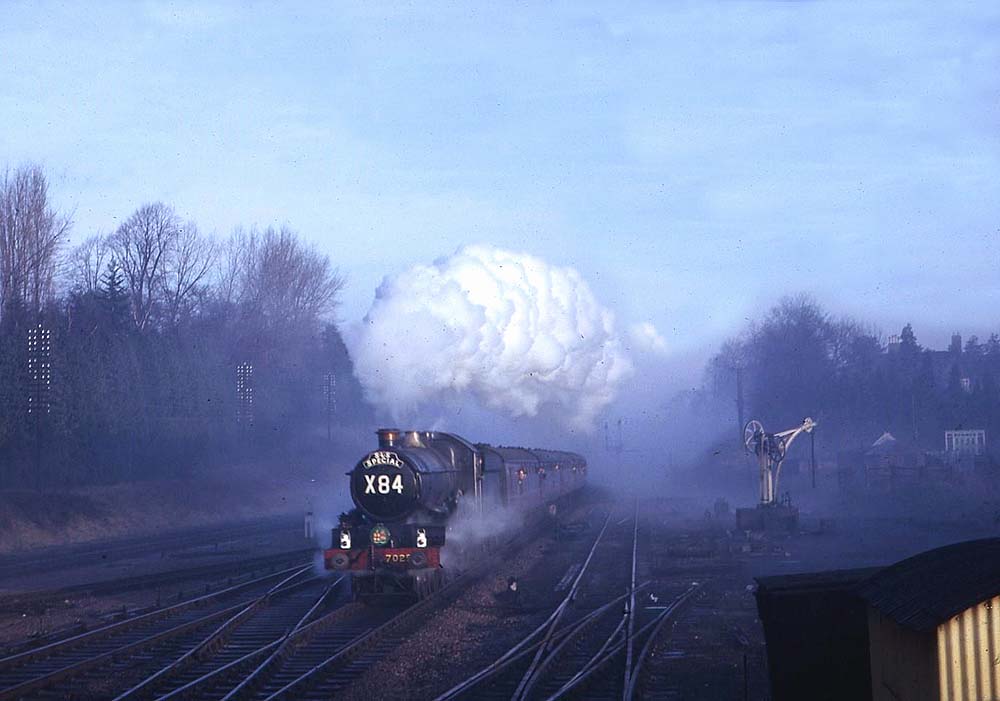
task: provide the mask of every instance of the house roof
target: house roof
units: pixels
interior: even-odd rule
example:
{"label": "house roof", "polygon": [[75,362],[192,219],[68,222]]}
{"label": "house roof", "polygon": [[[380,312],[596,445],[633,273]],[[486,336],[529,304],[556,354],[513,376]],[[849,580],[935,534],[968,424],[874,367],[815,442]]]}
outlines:
{"label": "house roof", "polygon": [[882,434],[870,447],[867,451],[868,454],[885,454],[899,452],[902,448],[897,439],[888,431]]}
{"label": "house roof", "polygon": [[918,631],[931,631],[944,622],[973,606],[1000,594],[1000,537],[958,543],[925,552],[882,569],[859,585],[857,593],[874,608],[903,626]]}

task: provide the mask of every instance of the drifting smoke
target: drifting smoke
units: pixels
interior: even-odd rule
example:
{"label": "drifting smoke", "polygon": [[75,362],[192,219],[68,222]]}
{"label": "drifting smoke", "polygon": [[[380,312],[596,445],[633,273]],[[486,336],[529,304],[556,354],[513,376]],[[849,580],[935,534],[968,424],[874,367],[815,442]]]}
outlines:
{"label": "drifting smoke", "polygon": [[618,385],[633,369],[615,332],[613,314],[599,304],[583,278],[572,268],[553,267],[534,257],[482,245],[465,247],[431,265],[419,265],[383,281],[360,329],[352,340],[356,372],[371,402],[402,419],[428,403],[471,394],[482,406],[514,416],[534,416],[544,407],[551,407],[569,427],[592,429],[595,417],[614,399]]}
{"label": "drifting smoke", "polygon": [[665,355],[667,352],[667,343],[663,337],[651,322],[646,321],[634,324],[630,327],[629,332],[633,347],[655,355]]}

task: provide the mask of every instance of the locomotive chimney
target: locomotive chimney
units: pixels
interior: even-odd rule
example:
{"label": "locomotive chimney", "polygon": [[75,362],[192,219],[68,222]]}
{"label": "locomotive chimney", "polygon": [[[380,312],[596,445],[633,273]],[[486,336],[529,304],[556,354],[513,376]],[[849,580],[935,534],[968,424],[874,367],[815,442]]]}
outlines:
{"label": "locomotive chimney", "polygon": [[391,428],[383,428],[376,431],[378,438],[379,448],[384,449],[395,447],[400,435],[399,429]]}

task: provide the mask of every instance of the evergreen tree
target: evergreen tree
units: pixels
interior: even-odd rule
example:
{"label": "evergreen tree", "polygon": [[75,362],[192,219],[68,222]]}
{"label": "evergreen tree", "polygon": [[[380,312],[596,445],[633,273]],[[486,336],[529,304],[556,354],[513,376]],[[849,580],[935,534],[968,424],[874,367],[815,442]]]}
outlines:
{"label": "evergreen tree", "polygon": [[970,336],[965,345],[965,354],[971,358],[978,358],[984,353],[984,348],[980,343],[977,335]]}
{"label": "evergreen tree", "polygon": [[99,298],[114,328],[119,329],[123,327],[128,320],[129,310],[129,302],[123,273],[116,260],[112,258],[108,263],[105,273],[101,277],[98,292]]}
{"label": "evergreen tree", "polygon": [[992,333],[987,341],[985,345],[985,354],[994,358],[1000,358],[1000,337],[997,333]]}
{"label": "evergreen tree", "polygon": [[900,353],[905,356],[915,357],[921,349],[918,343],[911,324],[907,323],[903,328],[900,334]]}

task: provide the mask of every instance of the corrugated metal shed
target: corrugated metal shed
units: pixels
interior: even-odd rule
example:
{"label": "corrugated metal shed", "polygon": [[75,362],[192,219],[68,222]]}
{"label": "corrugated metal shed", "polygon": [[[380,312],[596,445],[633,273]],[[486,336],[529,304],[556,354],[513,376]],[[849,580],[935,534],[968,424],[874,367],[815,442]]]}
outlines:
{"label": "corrugated metal shed", "polygon": [[1000,593],[1000,537],[960,543],[925,552],[883,569],[860,585],[858,592],[871,606],[900,625],[916,631],[927,632],[934,631],[939,625],[971,607]]}

